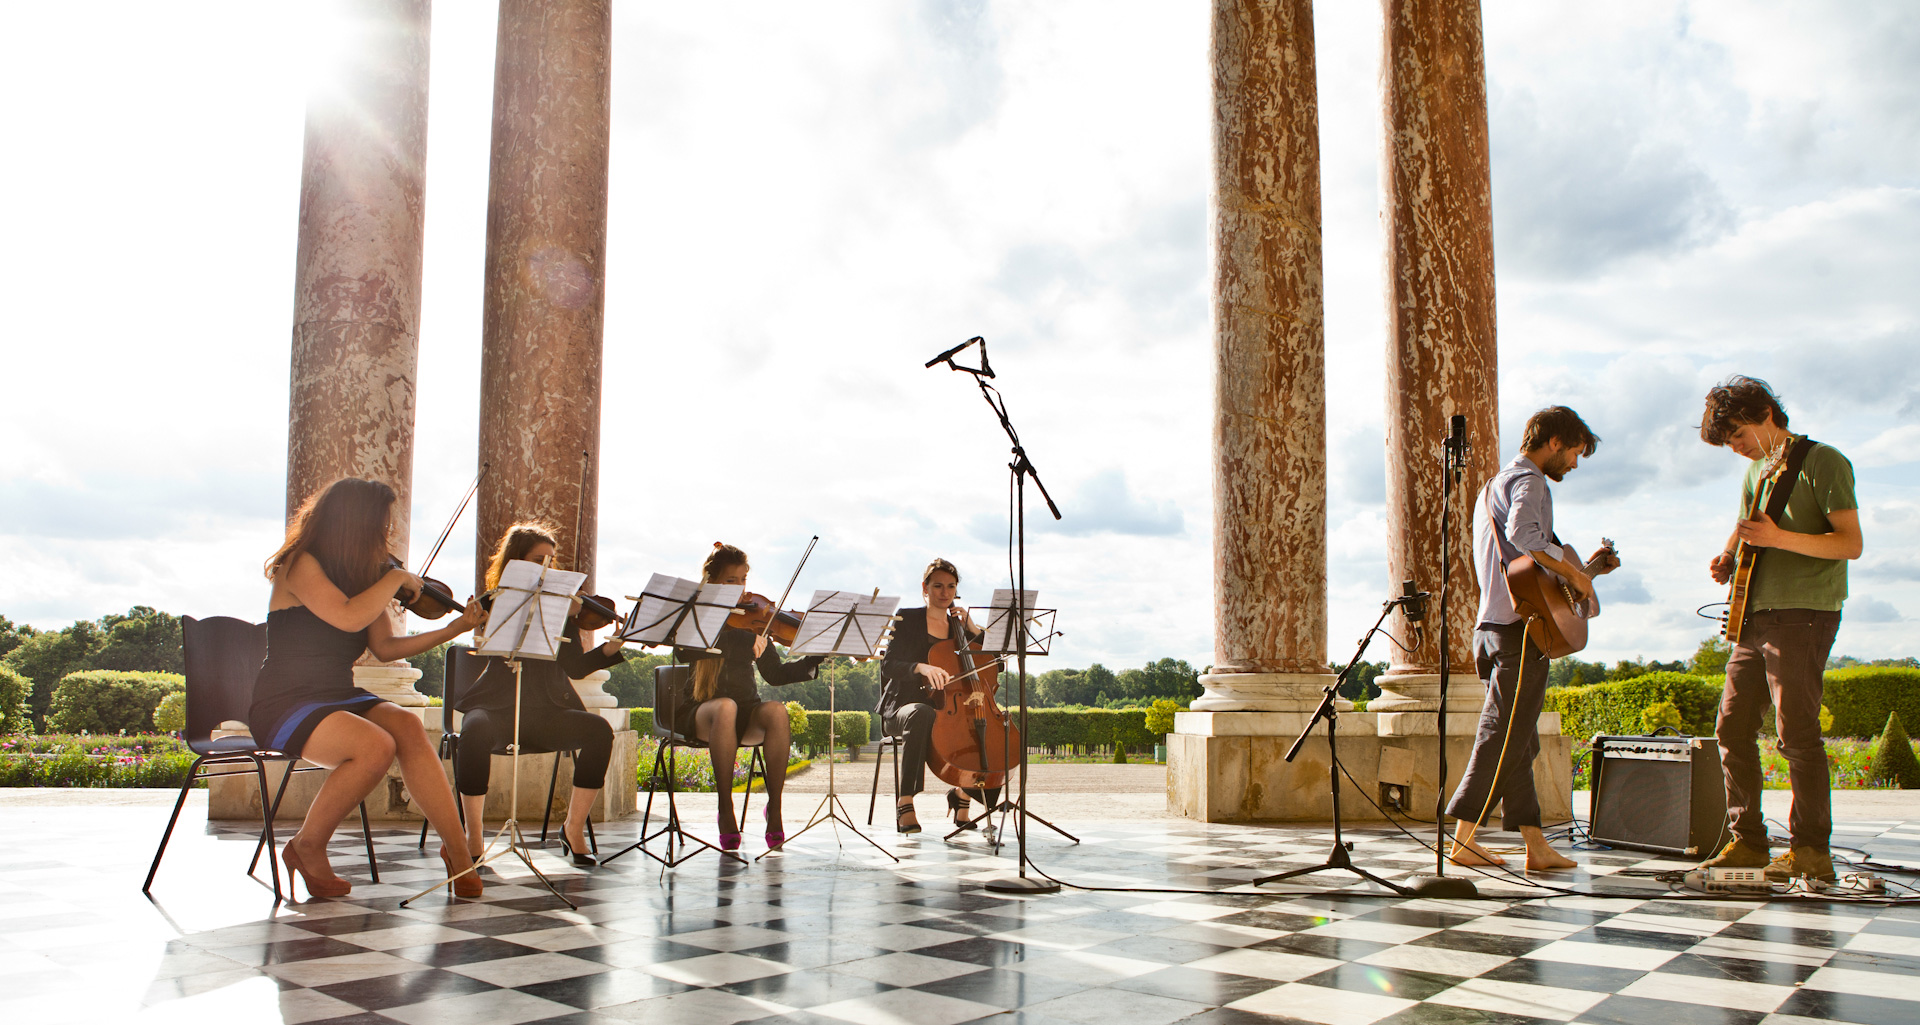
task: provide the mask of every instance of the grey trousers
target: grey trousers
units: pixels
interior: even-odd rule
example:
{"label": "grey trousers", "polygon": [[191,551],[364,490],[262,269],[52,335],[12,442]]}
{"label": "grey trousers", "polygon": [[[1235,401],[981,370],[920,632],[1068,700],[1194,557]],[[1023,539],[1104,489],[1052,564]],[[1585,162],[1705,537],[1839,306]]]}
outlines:
{"label": "grey trousers", "polygon": [[1476,668],[1487,688],[1473,750],[1461,781],[1447,808],[1447,815],[1484,826],[1488,811],[1495,802],[1502,805],[1502,828],[1509,831],[1543,824],[1531,766],[1539,750],[1538,725],[1550,663],[1541,648],[1529,637],[1522,652],[1524,624],[1481,624],[1474,634]]}

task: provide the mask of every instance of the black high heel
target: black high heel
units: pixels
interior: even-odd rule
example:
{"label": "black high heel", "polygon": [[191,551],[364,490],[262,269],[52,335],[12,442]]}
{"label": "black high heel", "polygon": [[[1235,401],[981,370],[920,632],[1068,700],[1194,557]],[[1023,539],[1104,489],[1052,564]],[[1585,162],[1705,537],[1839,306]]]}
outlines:
{"label": "black high heel", "polygon": [[957,829],[964,830],[974,830],[978,828],[976,823],[971,820],[966,813],[970,806],[969,800],[963,792],[957,788],[951,788],[946,795],[949,809],[954,812],[954,824]]}
{"label": "black high heel", "polygon": [[565,838],[564,831],[561,840],[563,851],[569,855],[573,865],[577,867],[597,867],[599,863],[592,854],[582,851],[572,850],[570,842]]}
{"label": "black high heel", "polygon": [[[904,805],[896,805],[896,824],[897,832],[904,834],[915,834],[922,831],[922,826],[918,821],[914,805],[910,802]],[[908,821],[911,816],[913,821]]]}

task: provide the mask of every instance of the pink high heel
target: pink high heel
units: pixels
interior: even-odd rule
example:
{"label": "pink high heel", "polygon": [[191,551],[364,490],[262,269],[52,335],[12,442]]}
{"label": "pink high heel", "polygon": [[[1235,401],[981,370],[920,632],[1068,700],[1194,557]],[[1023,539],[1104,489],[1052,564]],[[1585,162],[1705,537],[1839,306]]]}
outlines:
{"label": "pink high heel", "polygon": [[739,832],[719,832],[720,849],[724,851],[735,851],[742,845],[743,834]]}

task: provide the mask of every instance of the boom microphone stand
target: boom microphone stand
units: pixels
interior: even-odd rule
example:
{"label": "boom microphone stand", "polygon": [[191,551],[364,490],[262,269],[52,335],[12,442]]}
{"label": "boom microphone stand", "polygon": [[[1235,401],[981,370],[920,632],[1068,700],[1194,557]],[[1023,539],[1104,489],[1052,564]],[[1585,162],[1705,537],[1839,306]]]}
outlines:
{"label": "boom microphone stand", "polygon": [[1446,876],[1445,804],[1447,799],[1448,768],[1446,723],[1450,673],[1450,549],[1453,486],[1463,474],[1470,445],[1465,433],[1465,416],[1456,414],[1450,417],[1450,433],[1443,445],[1443,505],[1441,519],[1441,555],[1442,577],[1439,606],[1440,627],[1439,702],[1437,711],[1438,773],[1436,786],[1435,829],[1436,873],[1431,877],[1420,875],[1411,878],[1414,894],[1425,897],[1443,899],[1470,899],[1479,896],[1475,884],[1469,879]]}
{"label": "boom microphone stand", "polygon": [[[1013,458],[1009,465],[1016,494],[1016,506],[1013,518],[1016,538],[1017,565],[1012,613],[1018,634],[1016,649],[1019,682],[1020,730],[1023,746],[1028,735],[1027,708],[1027,612],[1025,605],[1024,499],[1026,482],[1030,476],[1056,521],[1063,517],[1025,451],[1007,413],[1003,397],[988,381],[996,376],[989,365],[984,337],[975,336],[926,362],[927,369],[944,362],[950,369],[971,374],[1010,441]],[[1059,884],[1043,877],[1027,876],[1027,759],[1023,750],[1019,765],[1015,823],[1018,846],[1017,876],[990,880],[984,886],[994,892],[1034,894],[1059,892]],[[952,357],[976,343],[980,346],[980,367],[972,368],[957,364]]]}
{"label": "boom microphone stand", "polygon": [[1335,704],[1339,691],[1362,657],[1371,640],[1387,617],[1397,606],[1406,609],[1410,618],[1418,618],[1414,610],[1427,600],[1427,594],[1414,592],[1412,582],[1408,581],[1402,596],[1383,603],[1380,616],[1360,641],[1355,654],[1333,683],[1323,688],[1323,699],[1284,758],[1289,764],[1294,760],[1318,723],[1324,719],[1327,725],[1332,806],[1333,844],[1326,861],[1320,864],[1255,878],[1251,885],[1258,885],[1332,869],[1344,870],[1399,894],[1410,895],[1412,891],[1355,865],[1350,856],[1350,847],[1342,836],[1342,819],[1339,778],[1342,770],[1337,751],[1337,709]]}

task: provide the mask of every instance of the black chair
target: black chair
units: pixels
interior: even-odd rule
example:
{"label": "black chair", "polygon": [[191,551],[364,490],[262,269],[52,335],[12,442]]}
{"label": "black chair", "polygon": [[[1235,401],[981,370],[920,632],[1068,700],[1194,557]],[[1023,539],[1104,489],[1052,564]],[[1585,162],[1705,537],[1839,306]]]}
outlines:
{"label": "black chair", "polygon": [[[252,772],[256,777],[263,810],[263,826],[247,871],[252,876],[263,848],[269,857],[276,900],[283,899],[273,824],[279,801],[267,802],[266,762],[298,762],[296,757],[258,747],[248,734],[213,739],[211,735],[227,720],[244,720],[251,706],[255,681],[267,650],[266,626],[228,617],[214,617],[204,620],[186,617],[182,621],[185,664],[186,745],[197,755],[184,781],[141,891],[148,894],[189,791],[198,780]],[[360,811],[369,866],[374,883],[379,880],[366,807],[362,801]],[[318,770],[320,766],[289,767],[280,789],[293,772]],[[250,763],[251,769],[212,771],[206,769]]]}
{"label": "black chair", "polygon": [[[445,663],[442,703],[442,735],[439,747],[439,757],[444,761],[452,762],[456,757],[460,738],[454,723],[456,695],[475,684],[488,666],[488,656],[476,656],[468,645],[449,646]],[[522,744],[522,754],[557,754],[553,761],[540,838],[543,845],[548,839],[553,799],[557,785],[557,773],[561,755],[578,760],[578,749],[567,749],[556,752],[534,745]],[[592,820],[590,816],[585,827],[591,853],[598,854],[597,841]],[[417,846],[425,847],[429,824],[423,820]],[[456,792],[456,806],[464,826],[464,805]],[[500,745],[492,753],[507,754],[507,745]]]}
{"label": "black chair", "polygon": [[894,787],[893,792],[897,800],[900,789],[899,751],[904,741],[904,737],[897,735],[890,729],[885,717],[881,717],[882,736],[877,745],[875,757],[875,768],[867,824],[872,825],[877,803],[877,787],[881,771],[881,763],[885,758],[890,747],[893,751],[893,767]]}
{"label": "black chair", "polygon": [[[698,739],[673,730],[676,709],[691,704],[692,666],[681,664],[655,666],[652,734],[658,745],[648,781],[648,799],[643,814],[640,839],[601,861],[605,864],[637,848],[666,867],[673,867],[700,853],[696,848],[674,857],[674,845],[696,844],[747,865],[747,859],[736,851],[727,851],[682,828],[676,802],[677,749],[705,749],[709,745]],[[746,783],[746,796],[737,822],[744,823],[755,776],[765,777],[763,745],[741,745],[751,750]],[[668,812],[664,826],[647,833],[654,796],[664,788]],[[667,838],[664,857],[645,846],[664,834]],[[731,801],[730,793],[720,799]]]}

